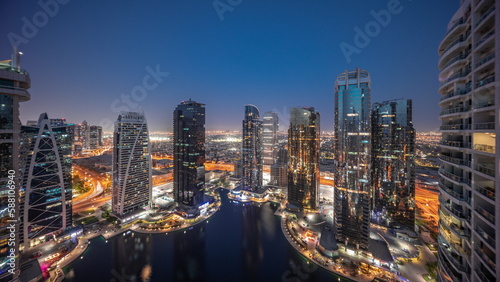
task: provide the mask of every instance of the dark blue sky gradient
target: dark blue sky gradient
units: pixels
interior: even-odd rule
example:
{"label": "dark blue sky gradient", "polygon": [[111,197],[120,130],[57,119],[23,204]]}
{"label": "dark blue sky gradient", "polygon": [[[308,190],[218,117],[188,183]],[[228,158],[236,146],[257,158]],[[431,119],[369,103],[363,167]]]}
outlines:
{"label": "dark blue sky gradient", "polygon": [[[369,11],[387,9],[387,1],[359,0],[354,1],[256,0],[244,0],[230,12],[224,13],[224,21],[220,20],[211,1],[188,0],[178,1],[86,1],[72,0],[67,4],[61,5],[57,14],[27,42],[18,45],[23,54],[21,66],[29,71],[32,79],[31,100],[21,104],[21,121],[36,119],[41,112],[48,112],[50,117],[65,117],[69,122],[81,123],[84,119],[93,124],[100,124],[104,119],[115,120],[118,114],[110,108],[112,104],[122,93],[129,94],[134,87],[142,84],[147,65],[171,73],[139,103],[146,114],[151,130],[172,130],[172,111],[180,101],[190,98],[207,104],[207,130],[240,130],[245,104],[254,104],[263,112],[275,109],[284,117],[287,108],[294,106],[314,106],[321,114],[321,130],[333,130],[333,88],[336,76],[346,69],[363,68],[372,74],[372,102],[398,98],[410,98],[414,100],[414,125],[419,132],[438,128],[438,46],[449,20],[460,4],[458,0],[400,0],[403,12],[393,16],[387,27],[382,27],[379,34],[348,63],[338,46],[342,41],[354,45],[355,25],[361,28],[374,19]],[[13,33],[22,36],[23,16],[32,21],[34,13],[42,10],[36,1],[23,1],[5,0],[0,3],[0,60],[10,58],[11,50],[8,34]]]}

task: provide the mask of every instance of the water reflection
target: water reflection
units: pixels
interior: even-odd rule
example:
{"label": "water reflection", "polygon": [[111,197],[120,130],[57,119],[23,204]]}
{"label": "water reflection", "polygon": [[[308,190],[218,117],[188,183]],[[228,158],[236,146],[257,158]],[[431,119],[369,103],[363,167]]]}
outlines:
{"label": "water reflection", "polygon": [[112,252],[113,269],[111,272],[114,277],[113,281],[149,281],[149,276],[152,271],[152,253],[153,243],[150,235],[143,235],[131,233],[124,235],[120,235],[118,239],[111,240]]}
{"label": "water reflection", "polygon": [[[281,233],[280,218],[273,214],[279,206],[269,203],[259,206],[252,204],[230,203],[225,190],[221,194],[223,203],[220,211],[206,223],[201,223],[188,230],[154,235],[134,234],[119,235],[107,241],[101,238],[94,239],[83,260],[78,260],[65,269],[65,273],[74,272],[74,277],[65,280],[79,282],[120,281],[236,281],[240,282],[249,281],[338,281],[335,277],[320,268],[312,270],[301,265],[307,261],[297,253]],[[296,268],[298,265],[307,276],[299,276]]]}
{"label": "water reflection", "polygon": [[185,232],[177,232],[173,233],[174,247],[174,281],[204,281],[206,267],[205,262],[205,251],[206,233],[204,225],[199,225]]}

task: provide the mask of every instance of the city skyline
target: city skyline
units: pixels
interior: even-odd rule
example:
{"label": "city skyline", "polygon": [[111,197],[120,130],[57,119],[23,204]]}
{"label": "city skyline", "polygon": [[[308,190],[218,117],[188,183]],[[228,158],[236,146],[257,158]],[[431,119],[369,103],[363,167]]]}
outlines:
{"label": "city skyline", "polygon": [[0,282],[45,280],[104,281],[122,280],[287,281],[497,281],[500,268],[499,223],[496,189],[500,189],[498,144],[500,100],[500,35],[500,13],[497,0],[447,0],[437,2],[404,0],[333,2],[215,0],[204,2],[151,1],[146,4],[109,1],[100,4],[66,0],[41,0],[34,4],[3,3],[11,12],[0,17],[11,57],[0,58],[0,209]]}
{"label": "city skyline", "polygon": [[[0,47],[1,59],[8,59],[11,52],[10,42],[14,34],[27,39],[19,41],[19,49],[24,52],[22,66],[29,70],[34,78],[32,91],[40,94],[21,107],[21,121],[36,119],[35,107],[42,106],[52,116],[61,116],[74,123],[87,119],[90,124],[109,125],[103,131],[113,131],[110,123],[117,114],[112,108],[124,106],[121,95],[129,95],[136,86],[143,86],[143,78],[152,73],[159,71],[161,76],[151,77],[146,95],[129,103],[141,105],[151,124],[151,131],[172,131],[170,115],[178,101],[185,97],[207,101],[207,130],[234,130],[239,128],[237,107],[249,103],[261,105],[261,112],[276,111],[281,117],[288,116],[288,108],[303,105],[314,106],[322,115],[322,128],[326,131],[333,131],[333,86],[336,74],[357,67],[369,69],[374,80],[373,91],[382,101],[392,97],[414,99],[416,131],[437,130],[439,107],[428,108],[438,86],[437,47],[457,3],[451,0],[432,4],[435,9],[427,9],[430,1],[418,2],[402,1],[386,25],[379,25],[378,31],[360,51],[347,57],[340,47],[343,42],[355,47],[356,27],[363,29],[369,24],[376,21],[373,15],[389,8],[385,3],[367,3],[361,10],[349,3],[246,2],[225,13],[222,21],[211,2],[195,5],[184,3],[152,3],[149,8],[139,4],[113,7],[118,12],[111,18],[105,17],[105,11],[111,9],[110,4],[74,3],[61,4],[45,25],[35,26],[37,32],[29,38],[22,32],[26,21],[32,22],[34,13],[45,10],[35,3],[5,3],[11,21],[2,22],[4,39]],[[58,100],[62,103],[76,106],[63,109],[47,104],[44,100]],[[131,12],[144,23],[126,21]],[[65,36],[79,33],[78,39],[67,41]],[[75,110],[79,108],[93,109],[90,119],[87,112]],[[396,44],[385,44],[395,38],[400,38]],[[111,32],[118,27],[130,32]],[[430,21],[417,21],[425,15]],[[83,25],[94,31],[90,35]],[[131,48],[120,48],[125,42]],[[294,17],[303,11],[301,19]],[[262,8],[269,13],[258,13]],[[429,114],[417,115],[428,110]]]}

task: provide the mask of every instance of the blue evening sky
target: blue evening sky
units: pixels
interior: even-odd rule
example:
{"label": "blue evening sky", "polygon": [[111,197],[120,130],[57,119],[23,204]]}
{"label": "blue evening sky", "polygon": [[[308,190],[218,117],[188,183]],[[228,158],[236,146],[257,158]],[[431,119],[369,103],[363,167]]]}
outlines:
{"label": "blue evening sky", "polygon": [[[0,4],[0,60],[10,59],[12,37],[18,44],[22,55],[22,67],[29,71],[32,79],[31,100],[21,104],[21,122],[36,119],[42,111],[52,117],[63,117],[72,122],[79,123],[85,120],[94,125],[115,120],[120,110],[139,105],[145,113],[152,131],[171,130],[173,110],[178,103],[189,98],[206,104],[207,130],[240,130],[245,104],[255,104],[262,112],[276,110],[284,119],[289,106],[313,106],[320,112],[322,130],[333,130],[334,86],[336,76],[347,69],[362,68],[370,72],[372,80],[372,103],[401,97],[414,99],[414,125],[419,132],[438,128],[438,46],[450,19],[459,6],[459,0],[394,0],[384,1],[362,0],[341,1],[327,0],[310,1],[300,0],[225,0],[99,1],[59,0],[58,10],[52,13],[56,0],[40,0],[48,4],[52,15],[48,15],[37,1],[3,0]],[[363,30],[372,27],[370,40],[347,60],[339,46],[343,42],[355,46],[355,26]],[[388,3],[398,4],[398,14],[392,14],[391,19],[377,30],[371,11],[388,10]],[[169,74],[149,79],[147,67]],[[214,9],[214,2],[221,6],[232,8],[222,13]],[[128,105],[122,101],[122,94],[129,97]],[[148,90],[142,92],[145,77]]]}

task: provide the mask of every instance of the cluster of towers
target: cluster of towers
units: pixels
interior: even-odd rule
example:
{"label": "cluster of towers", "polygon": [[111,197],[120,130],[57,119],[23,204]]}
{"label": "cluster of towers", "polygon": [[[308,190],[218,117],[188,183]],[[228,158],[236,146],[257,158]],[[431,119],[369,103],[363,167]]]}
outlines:
{"label": "cluster of towers", "polygon": [[[357,69],[339,74],[335,84],[335,175],[333,192],[334,206],[334,224],[338,241],[355,249],[368,249],[369,225],[373,222],[387,226],[403,225],[413,229],[415,216],[414,193],[415,168],[414,164],[415,142],[415,131],[412,124],[412,101],[401,99],[371,104],[371,81],[368,71]],[[270,124],[269,119],[261,121],[259,111],[254,105],[246,105],[243,123],[242,155],[241,164],[241,186],[243,190],[255,192],[262,187],[262,164],[271,164],[271,185],[281,178],[281,186],[286,186],[288,194],[288,206],[291,210],[314,211],[319,210],[320,154],[320,114],[311,107],[294,107],[290,109],[290,118],[287,147],[266,154],[265,141],[271,139],[263,131],[262,122]]]}

